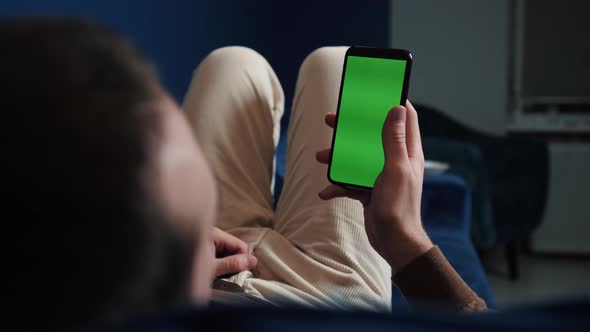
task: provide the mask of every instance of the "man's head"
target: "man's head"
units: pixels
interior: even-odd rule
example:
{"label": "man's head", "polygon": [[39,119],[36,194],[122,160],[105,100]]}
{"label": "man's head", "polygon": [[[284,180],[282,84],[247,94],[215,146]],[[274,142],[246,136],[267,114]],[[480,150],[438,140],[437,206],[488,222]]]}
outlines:
{"label": "man's head", "polygon": [[116,35],[96,25],[69,19],[30,19],[0,22],[0,65],[2,160],[0,176],[5,198],[2,218],[7,227],[3,234],[15,242],[10,254],[9,275],[15,279],[8,285],[10,305],[20,311],[36,307],[30,315],[41,322],[76,324],[81,322],[113,319],[187,301],[191,293],[198,298],[206,298],[211,274],[209,247],[206,243],[210,226],[215,218],[216,197],[214,180],[181,112],[160,86],[154,70],[132,46]]}

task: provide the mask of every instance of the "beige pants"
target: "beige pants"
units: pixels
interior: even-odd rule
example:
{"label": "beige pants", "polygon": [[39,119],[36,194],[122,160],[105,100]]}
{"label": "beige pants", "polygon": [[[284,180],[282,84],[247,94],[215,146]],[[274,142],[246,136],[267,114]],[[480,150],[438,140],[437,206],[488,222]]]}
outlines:
{"label": "beige pants", "polygon": [[301,66],[296,88],[289,128],[285,183],[276,211],[272,210],[272,196],[275,150],[278,143],[281,117],[283,113],[284,97],[280,83],[267,61],[255,51],[241,47],[226,47],[214,51],[197,67],[183,106],[218,180],[222,198],[218,227],[246,241],[258,259],[258,266],[251,272],[244,272],[230,278],[251,293],[279,305],[301,305],[345,309],[390,310],[391,286],[391,271],[389,266],[370,246],[364,229],[362,207],[358,202],[345,198],[323,201],[316,194],[328,184],[326,166],[315,161],[315,151],[330,146],[333,131],[324,124],[324,117],[327,112],[336,110],[342,68],[346,47],[321,48],[310,54]]}

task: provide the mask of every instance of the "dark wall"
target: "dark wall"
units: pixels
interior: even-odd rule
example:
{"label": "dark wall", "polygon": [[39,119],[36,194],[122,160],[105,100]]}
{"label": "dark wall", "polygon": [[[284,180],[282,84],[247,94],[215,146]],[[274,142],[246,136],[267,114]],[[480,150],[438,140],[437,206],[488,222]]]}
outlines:
{"label": "dark wall", "polygon": [[266,57],[274,67],[284,86],[288,105],[291,99],[298,68],[306,54],[319,46],[357,44],[383,46],[389,45],[389,0],[379,0],[363,2],[355,1],[249,1],[226,0],[214,1],[176,0],[160,1],[148,0],[144,1],[106,0],[101,1],[39,0],[22,1],[14,0],[5,0],[0,3],[0,16],[47,15],[72,15],[88,17],[106,24],[130,37],[156,64],[160,71],[164,83],[177,99],[181,100],[189,83],[193,69],[209,51],[220,46],[236,44],[254,48]]}
{"label": "dark wall", "polygon": [[129,37],[156,63],[165,84],[177,98],[182,98],[190,78],[191,71],[205,53],[214,40],[214,36],[209,36],[208,33],[215,22],[211,16],[205,13],[215,12],[210,4],[202,4],[196,1],[181,0],[161,1],[126,1],[122,0],[86,1],[54,0],[49,1],[37,0],[25,1],[9,0],[0,2],[0,13],[4,16],[58,15],[77,16],[87,17],[106,24]]}

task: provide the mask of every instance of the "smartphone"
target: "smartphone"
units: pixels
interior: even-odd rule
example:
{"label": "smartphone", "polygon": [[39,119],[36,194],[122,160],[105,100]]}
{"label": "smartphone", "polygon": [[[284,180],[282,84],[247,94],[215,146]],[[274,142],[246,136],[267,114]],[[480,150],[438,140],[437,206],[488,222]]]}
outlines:
{"label": "smartphone", "polygon": [[384,165],[384,154],[382,144],[382,128],[388,112],[397,105],[405,105],[407,96],[412,59],[412,54],[408,50],[374,48],[353,46],[348,49],[345,56],[337,109],[336,124],[333,133],[332,147],[328,171],[328,178],[330,182],[341,186],[360,189],[371,190]]}

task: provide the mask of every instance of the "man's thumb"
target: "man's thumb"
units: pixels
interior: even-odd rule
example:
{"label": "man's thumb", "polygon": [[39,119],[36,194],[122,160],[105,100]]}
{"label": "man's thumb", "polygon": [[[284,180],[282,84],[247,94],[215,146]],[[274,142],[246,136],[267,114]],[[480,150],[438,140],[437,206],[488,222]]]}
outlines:
{"label": "man's thumb", "polygon": [[215,268],[216,272],[216,276],[219,276],[229,274],[233,274],[241,272],[252,268],[256,266],[257,260],[255,256],[247,254],[237,254],[217,259],[216,260],[216,266]]}
{"label": "man's thumb", "polygon": [[407,159],[406,130],[406,108],[402,106],[397,106],[390,110],[384,123],[382,133],[382,140],[386,163],[388,161],[397,161]]}

